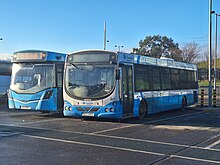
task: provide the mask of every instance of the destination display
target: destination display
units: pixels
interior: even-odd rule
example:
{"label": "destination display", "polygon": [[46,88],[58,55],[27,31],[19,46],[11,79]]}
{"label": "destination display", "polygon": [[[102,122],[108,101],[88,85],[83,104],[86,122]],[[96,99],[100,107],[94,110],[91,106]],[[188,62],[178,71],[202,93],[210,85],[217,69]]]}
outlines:
{"label": "destination display", "polygon": [[68,62],[72,63],[72,62],[76,63],[83,62],[101,62],[116,61],[116,54],[112,54],[114,53],[110,54],[102,53],[103,54],[99,53],[90,53],[86,54],[77,54],[69,55],[68,58]]}
{"label": "destination display", "polygon": [[13,61],[22,61],[37,60],[45,60],[46,56],[46,52],[20,52],[13,54]]}

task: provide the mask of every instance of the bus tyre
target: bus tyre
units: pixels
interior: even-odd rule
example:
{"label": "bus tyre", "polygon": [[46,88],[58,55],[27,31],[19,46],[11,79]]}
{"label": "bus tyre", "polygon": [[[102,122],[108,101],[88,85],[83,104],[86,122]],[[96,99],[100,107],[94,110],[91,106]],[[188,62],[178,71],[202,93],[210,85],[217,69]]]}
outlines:
{"label": "bus tyre", "polygon": [[184,96],[182,99],[182,103],[181,110],[184,111],[185,109],[187,104],[186,99]]}
{"label": "bus tyre", "polygon": [[147,110],[145,101],[142,101],[139,106],[139,110],[138,119],[142,120],[143,119],[145,118]]}

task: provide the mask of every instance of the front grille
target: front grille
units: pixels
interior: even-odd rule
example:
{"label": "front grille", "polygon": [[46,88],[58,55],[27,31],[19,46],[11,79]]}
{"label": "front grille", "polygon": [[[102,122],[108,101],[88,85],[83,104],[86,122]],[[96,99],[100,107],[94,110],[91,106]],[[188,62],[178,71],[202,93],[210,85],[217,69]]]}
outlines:
{"label": "front grille", "polygon": [[91,109],[90,112],[96,112],[100,109],[97,107],[95,107]]}
{"label": "front grille", "polygon": [[85,107],[84,109],[87,111],[88,111],[92,108],[90,107]]}
{"label": "front grille", "polygon": [[81,112],[97,112],[99,109],[99,107],[76,107],[77,110]]}
{"label": "front grille", "polygon": [[77,107],[75,108],[79,111],[86,111],[81,107]]}

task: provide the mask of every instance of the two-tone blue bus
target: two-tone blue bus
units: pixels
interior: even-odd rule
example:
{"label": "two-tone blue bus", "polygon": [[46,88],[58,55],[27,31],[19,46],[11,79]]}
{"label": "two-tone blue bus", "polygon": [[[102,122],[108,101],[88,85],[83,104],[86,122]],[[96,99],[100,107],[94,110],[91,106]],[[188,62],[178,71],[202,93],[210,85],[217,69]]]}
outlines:
{"label": "two-tone blue bus", "polygon": [[197,103],[198,97],[197,66],[193,64],[178,62],[171,59],[158,59],[139,55],[99,50],[81,51],[67,55],[64,72],[64,116],[83,117],[110,118],[121,119],[129,117],[136,117],[143,119],[148,114],[179,108],[184,109],[185,107]]}
{"label": "two-tone blue bus", "polygon": [[12,65],[11,61],[7,60],[0,60],[0,103],[3,103],[7,102],[7,92],[9,88],[10,84],[11,77]]}
{"label": "two-tone blue bus", "polygon": [[63,94],[62,96],[63,90],[63,73],[66,54],[58,53],[49,51],[33,50],[27,50],[23,51],[15,52],[12,57],[13,66],[12,69],[12,74],[10,88],[8,92],[8,99],[9,109],[20,109],[37,110],[43,112],[51,112],[49,111],[58,112],[62,112],[63,106]]}

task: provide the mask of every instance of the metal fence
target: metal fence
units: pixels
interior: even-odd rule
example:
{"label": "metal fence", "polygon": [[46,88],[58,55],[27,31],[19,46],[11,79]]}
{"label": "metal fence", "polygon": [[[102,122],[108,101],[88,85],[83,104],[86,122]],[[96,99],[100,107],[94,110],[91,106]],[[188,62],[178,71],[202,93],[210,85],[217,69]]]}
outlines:
{"label": "metal fence", "polygon": [[[204,81],[208,80],[208,69],[206,68],[199,68],[198,71],[198,80],[200,81]],[[219,81],[220,81],[220,69],[217,69],[216,72],[216,80]],[[212,68],[212,76],[214,76],[214,71]]]}

